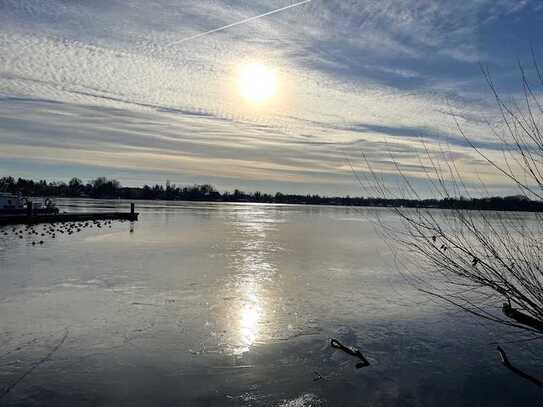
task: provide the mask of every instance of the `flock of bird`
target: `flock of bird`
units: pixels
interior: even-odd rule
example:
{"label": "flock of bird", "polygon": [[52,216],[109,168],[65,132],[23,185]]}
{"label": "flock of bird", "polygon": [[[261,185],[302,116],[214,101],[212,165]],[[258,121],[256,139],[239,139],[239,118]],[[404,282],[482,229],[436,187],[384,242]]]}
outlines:
{"label": "flock of bird", "polygon": [[67,222],[50,224],[32,225],[27,225],[20,227],[16,227],[4,228],[4,230],[0,230],[1,235],[6,236],[12,236],[19,239],[22,239],[26,236],[33,239],[31,245],[44,245],[44,239],[48,237],[54,239],[63,235],[70,236],[76,233],[81,233],[84,229],[100,228],[112,228],[112,220],[99,221],[93,220],[94,221],[76,222]]}

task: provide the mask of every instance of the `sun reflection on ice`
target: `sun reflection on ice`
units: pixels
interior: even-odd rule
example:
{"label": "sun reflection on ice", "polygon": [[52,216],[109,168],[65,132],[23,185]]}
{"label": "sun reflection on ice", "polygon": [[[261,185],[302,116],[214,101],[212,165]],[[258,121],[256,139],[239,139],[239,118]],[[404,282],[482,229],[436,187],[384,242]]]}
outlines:
{"label": "sun reflection on ice", "polygon": [[236,308],[230,309],[235,322],[235,344],[234,354],[241,354],[249,351],[256,343],[266,340],[266,330],[262,330],[262,325],[269,317],[269,309],[271,299],[265,287],[269,284],[276,272],[276,266],[269,261],[269,251],[273,249],[274,243],[268,236],[268,232],[275,227],[273,220],[265,219],[262,212],[255,208],[249,208],[245,211],[236,212],[234,223],[236,226],[234,243],[237,247],[236,256],[231,259],[231,264],[236,272],[233,276],[232,283],[237,293]]}
{"label": "sun reflection on ice", "polygon": [[254,344],[258,336],[259,331],[260,311],[257,305],[253,304],[247,304],[241,309],[240,330],[241,337],[244,342],[247,351]]}
{"label": "sun reflection on ice", "polygon": [[239,347],[235,353],[243,353],[249,351],[252,346],[257,342],[260,334],[260,324],[263,317],[264,309],[262,299],[259,293],[260,289],[259,276],[251,273],[244,278],[239,287],[240,291],[241,303],[237,313]]}

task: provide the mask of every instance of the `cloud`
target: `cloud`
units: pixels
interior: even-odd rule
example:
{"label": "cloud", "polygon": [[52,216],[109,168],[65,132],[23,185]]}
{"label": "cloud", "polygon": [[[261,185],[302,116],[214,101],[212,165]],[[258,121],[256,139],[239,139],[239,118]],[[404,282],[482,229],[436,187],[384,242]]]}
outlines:
{"label": "cloud", "polygon": [[[321,0],[201,38],[171,45],[175,41],[291,4],[287,0],[206,2],[160,0],[149,2],[143,0],[75,1],[3,0],[0,9],[0,155],[30,162],[67,163],[85,168],[122,169],[122,174],[148,174],[181,175],[186,179],[220,179],[223,184],[257,185],[266,182],[274,186],[334,189],[334,183],[349,184],[354,180],[345,164],[345,149],[360,148],[385,171],[384,146],[407,171],[416,174],[421,151],[417,139],[422,136],[438,154],[438,140],[450,144],[455,159],[475,167],[474,154],[458,135],[449,113],[453,111],[480,148],[491,151],[500,149],[486,128],[485,119],[494,120],[496,112],[489,106],[477,62],[490,62],[505,79],[514,67],[503,63],[502,54],[488,52],[496,47],[491,34],[504,19],[524,18],[538,9],[535,2],[477,0],[470,2],[426,0],[379,1]],[[271,105],[255,108],[240,102],[235,85],[235,71],[242,62],[257,60],[277,68],[280,78],[280,97]]]}

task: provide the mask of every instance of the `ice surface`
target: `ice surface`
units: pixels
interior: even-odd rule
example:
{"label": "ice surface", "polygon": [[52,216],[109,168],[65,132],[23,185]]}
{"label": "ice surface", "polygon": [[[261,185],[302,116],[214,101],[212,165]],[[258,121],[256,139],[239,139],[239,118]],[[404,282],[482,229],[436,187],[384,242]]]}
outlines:
{"label": "ice surface", "polygon": [[[0,401],[8,405],[133,406],[163,405],[220,406],[338,406],[377,405],[444,406],[485,404],[496,406],[540,400],[536,391],[497,364],[493,345],[498,329],[482,327],[469,317],[426,299],[398,275],[390,250],[373,228],[377,209],[231,204],[137,202],[141,217],[130,234],[130,224],[114,222],[111,228],[85,228],[79,233],[42,238],[45,244],[32,246],[37,237],[23,232],[23,239],[15,238],[10,226],[8,236],[0,235],[0,389],[9,386],[54,348],[68,331],[62,346]],[[330,336],[360,349],[372,363],[370,367],[358,370],[352,357],[329,346]],[[71,210],[107,210],[128,205],[118,201],[63,201],[58,204]],[[524,352],[515,358],[520,365],[532,362]]]}

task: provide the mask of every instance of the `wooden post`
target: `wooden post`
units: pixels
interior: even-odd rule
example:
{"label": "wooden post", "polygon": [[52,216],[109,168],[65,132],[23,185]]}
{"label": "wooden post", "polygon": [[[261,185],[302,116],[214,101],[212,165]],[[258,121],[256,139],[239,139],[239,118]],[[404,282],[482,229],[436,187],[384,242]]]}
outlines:
{"label": "wooden post", "polygon": [[27,214],[28,217],[31,217],[33,213],[33,203],[30,201],[29,200],[26,204]]}

